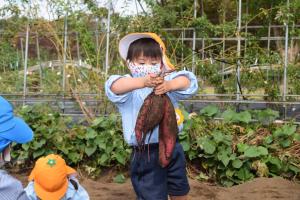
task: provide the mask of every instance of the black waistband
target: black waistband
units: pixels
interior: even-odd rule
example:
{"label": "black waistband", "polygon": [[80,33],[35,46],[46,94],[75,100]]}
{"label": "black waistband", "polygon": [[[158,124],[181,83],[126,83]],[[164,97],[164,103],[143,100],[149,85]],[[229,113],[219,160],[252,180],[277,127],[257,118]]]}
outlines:
{"label": "black waistband", "polygon": [[[149,148],[154,149],[155,149],[159,147],[159,143],[149,143],[151,144],[146,144],[143,146],[148,148],[149,145]],[[140,147],[133,145],[135,146],[131,146],[132,149],[137,149]]]}

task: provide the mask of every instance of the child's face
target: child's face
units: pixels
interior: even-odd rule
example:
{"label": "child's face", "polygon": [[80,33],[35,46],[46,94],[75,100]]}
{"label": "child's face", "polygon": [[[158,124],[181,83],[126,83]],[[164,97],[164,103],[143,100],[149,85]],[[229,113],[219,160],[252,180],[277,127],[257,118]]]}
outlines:
{"label": "child's face", "polygon": [[140,55],[140,56],[134,59],[133,62],[136,65],[152,65],[152,66],[154,65],[161,64],[162,61],[161,58],[156,58],[146,57],[142,55]]}
{"label": "child's face", "polygon": [[161,58],[146,57],[142,55],[140,56],[128,63],[128,67],[133,77],[144,77],[150,74],[154,74],[159,75],[161,72],[162,65],[162,61]]}

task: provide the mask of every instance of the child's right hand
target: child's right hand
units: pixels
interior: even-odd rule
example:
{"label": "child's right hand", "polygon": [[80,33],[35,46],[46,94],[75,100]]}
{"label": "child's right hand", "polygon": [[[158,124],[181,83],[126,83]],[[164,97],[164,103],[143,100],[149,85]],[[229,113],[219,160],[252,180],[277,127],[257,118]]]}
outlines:
{"label": "child's right hand", "polygon": [[156,86],[161,84],[163,82],[163,78],[160,77],[154,74],[148,74],[148,75],[144,77],[144,86],[147,87],[156,87]]}

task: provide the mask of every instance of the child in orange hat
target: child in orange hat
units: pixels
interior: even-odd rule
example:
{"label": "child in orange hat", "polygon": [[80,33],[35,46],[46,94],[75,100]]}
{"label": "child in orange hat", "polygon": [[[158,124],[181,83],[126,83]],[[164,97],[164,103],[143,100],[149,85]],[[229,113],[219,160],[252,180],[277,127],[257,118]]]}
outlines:
{"label": "child in orange hat", "polygon": [[[175,68],[166,55],[166,48],[160,37],[154,33],[131,33],[122,38],[119,44],[119,52],[121,56],[126,62],[131,74],[123,75],[111,75],[105,84],[105,88],[106,94],[111,101],[116,104],[122,117],[123,132],[125,141],[133,148],[131,163],[131,180],[138,199],[141,200],[167,200],[169,195],[172,200],[179,199],[185,200],[189,191],[189,186],[186,174],[186,169],[185,158],[183,150],[178,140],[175,143],[171,158],[168,157],[168,164],[161,166],[159,162],[159,127],[157,126],[148,133],[143,133],[144,143],[151,151],[136,151],[136,149],[140,149],[135,128],[138,116],[145,99],[151,94],[160,95],[166,94],[169,98],[174,107],[178,112],[178,101],[184,99],[189,98],[197,92],[198,86],[197,80],[194,74],[188,71],[175,71]],[[182,120],[176,120],[180,129]],[[174,141],[172,138],[172,145]]]}
{"label": "child in orange hat", "polygon": [[36,200],[40,199],[45,200],[89,200],[89,196],[85,189],[81,186],[76,178],[76,171],[72,168],[66,165],[65,160],[58,155],[51,154],[47,156],[39,158],[36,162],[35,166],[32,171],[29,177],[29,183],[25,190],[29,199],[32,200]]}

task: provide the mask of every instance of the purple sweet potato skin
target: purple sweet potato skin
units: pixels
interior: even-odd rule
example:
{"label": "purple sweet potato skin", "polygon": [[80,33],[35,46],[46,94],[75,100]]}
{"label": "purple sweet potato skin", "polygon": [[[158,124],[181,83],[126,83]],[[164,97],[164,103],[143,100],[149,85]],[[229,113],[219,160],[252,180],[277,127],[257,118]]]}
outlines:
{"label": "purple sweet potato skin", "polygon": [[169,164],[176,141],[176,138],[178,133],[178,129],[175,111],[172,103],[170,99],[166,94],[160,95],[156,95],[153,93],[147,96],[139,112],[136,123],[135,130],[136,137],[139,147],[145,144],[146,133],[147,135],[159,124],[159,161],[161,166],[165,167]]}

